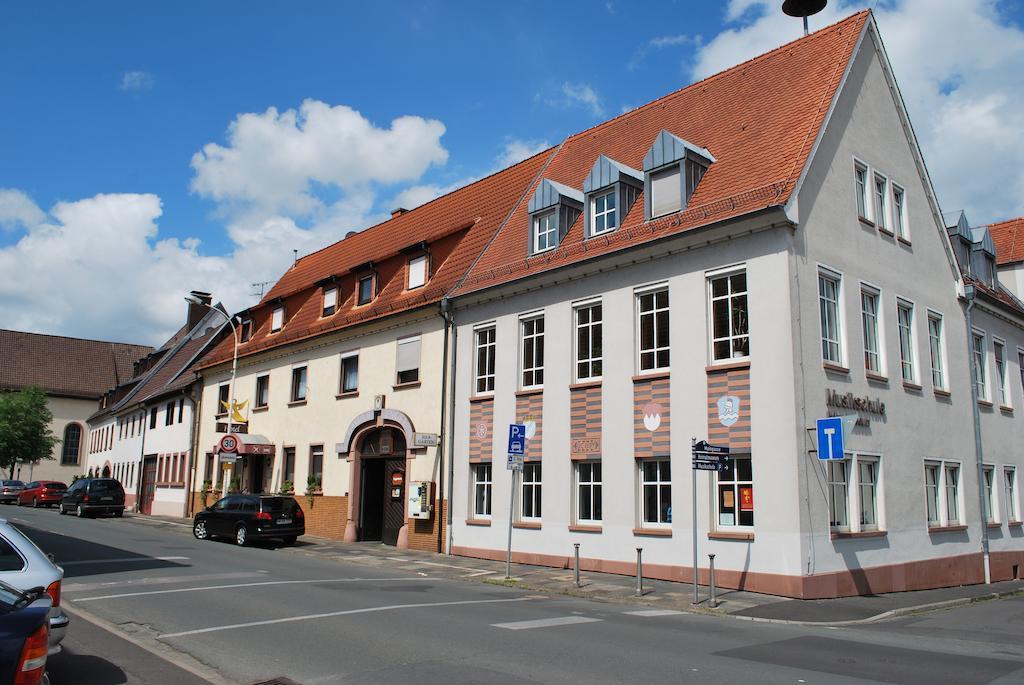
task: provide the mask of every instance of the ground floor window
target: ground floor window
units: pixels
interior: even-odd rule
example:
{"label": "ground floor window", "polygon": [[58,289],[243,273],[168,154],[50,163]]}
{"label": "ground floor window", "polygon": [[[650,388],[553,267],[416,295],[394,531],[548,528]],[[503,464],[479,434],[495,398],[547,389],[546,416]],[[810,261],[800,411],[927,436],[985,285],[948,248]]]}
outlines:
{"label": "ground floor window", "polygon": [[941,477],[940,464],[928,462],[925,466],[925,482],[926,498],[927,520],[929,526],[936,526],[941,525],[939,491],[939,485]]}
{"label": "ground floor window", "polygon": [[830,526],[837,530],[849,530],[848,509],[848,460],[831,460],[826,462],[830,510]]}
{"label": "ground floor window", "polygon": [[1016,486],[1016,468],[1007,466],[1009,467],[1004,467],[1004,488],[1007,516],[1007,521],[1019,521],[1020,517],[1018,509]]}
{"label": "ground floor window", "polygon": [[600,461],[582,461],[575,464],[576,482],[576,500],[577,521],[589,523],[600,522],[602,518],[602,470]]}
{"label": "ground floor window", "polygon": [[985,493],[985,504],[986,508],[985,515],[985,521],[988,523],[993,523],[998,521],[997,510],[998,512],[995,487],[995,473],[994,466],[985,465],[983,468],[983,473]]}
{"label": "ground floor window", "polygon": [[951,525],[960,523],[959,492],[960,469],[959,464],[945,464],[943,470],[945,495],[946,515],[947,524]]}
{"label": "ground floor window", "polygon": [[880,457],[871,455],[854,454],[841,461],[826,461],[830,514],[830,524],[833,529],[840,532],[851,531],[857,532],[878,530],[880,526],[879,486],[880,480]]}
{"label": "ground floor window", "polygon": [[521,518],[526,519],[541,519],[542,511],[542,466],[540,462],[529,462],[524,464],[522,475],[522,497]]}
{"label": "ground floor window", "polygon": [[858,496],[860,530],[865,531],[878,529],[878,493],[879,459],[857,456]]}
{"label": "ground floor window", "polygon": [[490,517],[492,512],[492,466],[490,463],[472,464],[474,507],[474,516],[482,518]]}
{"label": "ground floor window", "polygon": [[934,461],[925,461],[925,481],[927,520],[929,527],[938,527],[962,524],[960,500],[960,466],[959,462]]}
{"label": "ground floor window", "polygon": [[641,497],[642,507],[642,522],[646,525],[666,525],[672,523],[671,474],[671,465],[669,459],[661,460],[644,460],[640,462]]}
{"label": "ground floor window", "polygon": [[728,469],[718,474],[718,526],[754,526],[754,513],[752,475],[752,460],[748,457],[728,458]]}

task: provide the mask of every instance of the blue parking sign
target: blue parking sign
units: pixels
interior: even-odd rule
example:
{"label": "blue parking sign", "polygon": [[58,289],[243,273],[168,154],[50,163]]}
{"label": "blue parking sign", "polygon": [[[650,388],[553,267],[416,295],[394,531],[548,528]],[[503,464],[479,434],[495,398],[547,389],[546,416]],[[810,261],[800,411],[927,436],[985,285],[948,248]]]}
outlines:
{"label": "blue parking sign", "polygon": [[818,460],[842,460],[845,456],[843,433],[843,422],[842,417],[818,418],[816,422],[817,430]]}
{"label": "blue parking sign", "polygon": [[508,447],[507,454],[512,455],[525,455],[526,428],[524,424],[510,424],[509,428]]}

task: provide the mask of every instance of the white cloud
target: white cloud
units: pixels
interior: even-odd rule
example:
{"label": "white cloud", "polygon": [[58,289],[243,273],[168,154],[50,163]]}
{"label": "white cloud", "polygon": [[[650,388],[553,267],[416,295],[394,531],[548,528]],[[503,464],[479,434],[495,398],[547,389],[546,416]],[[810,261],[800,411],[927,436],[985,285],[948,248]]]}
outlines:
{"label": "white cloud", "polygon": [[496,166],[492,171],[496,171],[515,164],[529,158],[552,146],[547,140],[523,140],[514,138],[510,138],[506,142],[501,153],[496,160]]}
{"label": "white cloud", "polygon": [[[1001,15],[997,4],[991,0],[903,0],[878,6],[876,19],[944,211],[964,208],[973,224],[987,223],[1024,214],[1024,169],[1019,160],[1024,145],[1024,58],[1024,33]],[[702,78],[801,36],[801,20],[784,16],[770,0],[732,0],[726,10],[727,20],[738,20],[738,25],[724,30],[699,50],[692,76]],[[810,20],[812,30],[834,22],[865,6],[863,2],[833,2]]]}
{"label": "white cloud", "polygon": [[597,93],[590,85],[583,83],[564,82],[561,87],[561,92],[564,97],[561,104],[569,106],[580,106],[588,109],[593,116],[597,118],[604,116],[604,109]]}
{"label": "white cloud", "polygon": [[152,74],[148,72],[140,70],[126,71],[122,76],[120,87],[122,91],[135,92],[149,90],[155,85],[155,80]]}
{"label": "white cloud", "polygon": [[24,192],[14,189],[6,189],[0,188],[0,229],[12,230],[33,225],[42,221],[45,216],[38,206]]}
{"label": "white cloud", "polygon": [[636,49],[627,66],[628,70],[634,70],[638,69],[649,53],[669,48],[692,44],[700,45],[701,40],[700,36],[692,36],[685,34],[677,34],[673,35],[665,35],[653,37]]}

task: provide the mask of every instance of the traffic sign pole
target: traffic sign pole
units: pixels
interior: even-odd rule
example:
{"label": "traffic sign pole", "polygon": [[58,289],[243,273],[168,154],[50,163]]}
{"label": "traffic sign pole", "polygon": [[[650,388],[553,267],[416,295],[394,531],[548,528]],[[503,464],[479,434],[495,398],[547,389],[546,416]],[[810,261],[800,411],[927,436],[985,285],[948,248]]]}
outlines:
{"label": "traffic sign pole", "polygon": [[512,542],[513,517],[514,511],[514,498],[516,486],[516,475],[519,469],[511,469],[511,479],[509,506],[509,512],[507,538],[507,548],[506,569],[505,580],[511,580],[511,564]]}
{"label": "traffic sign pole", "polygon": [[[693,605],[699,604],[698,576],[698,556],[697,519],[697,489],[696,485],[698,474],[697,469],[691,469],[692,475],[692,526],[693,568]],[[692,450],[696,451],[696,438],[692,438]]]}

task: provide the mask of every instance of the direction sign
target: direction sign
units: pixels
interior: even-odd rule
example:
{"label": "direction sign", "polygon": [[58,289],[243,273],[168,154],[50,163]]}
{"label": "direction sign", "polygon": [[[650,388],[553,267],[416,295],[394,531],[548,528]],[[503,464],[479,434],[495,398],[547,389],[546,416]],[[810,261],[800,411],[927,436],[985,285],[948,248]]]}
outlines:
{"label": "direction sign", "polygon": [[724,471],[728,469],[728,464],[724,462],[699,460],[695,459],[693,462],[693,470],[720,471]]}
{"label": "direction sign", "polygon": [[507,455],[525,455],[526,428],[525,424],[510,424],[509,426]]}
{"label": "direction sign", "polygon": [[514,471],[522,471],[524,463],[524,455],[520,454],[507,454],[507,469]]}
{"label": "direction sign", "polygon": [[818,460],[842,460],[845,456],[843,428],[843,417],[818,418],[816,422],[817,430]]}
{"label": "direction sign", "polygon": [[694,454],[723,455],[728,455],[731,449],[727,446],[710,445],[706,440],[701,440],[693,445],[692,450]]}

